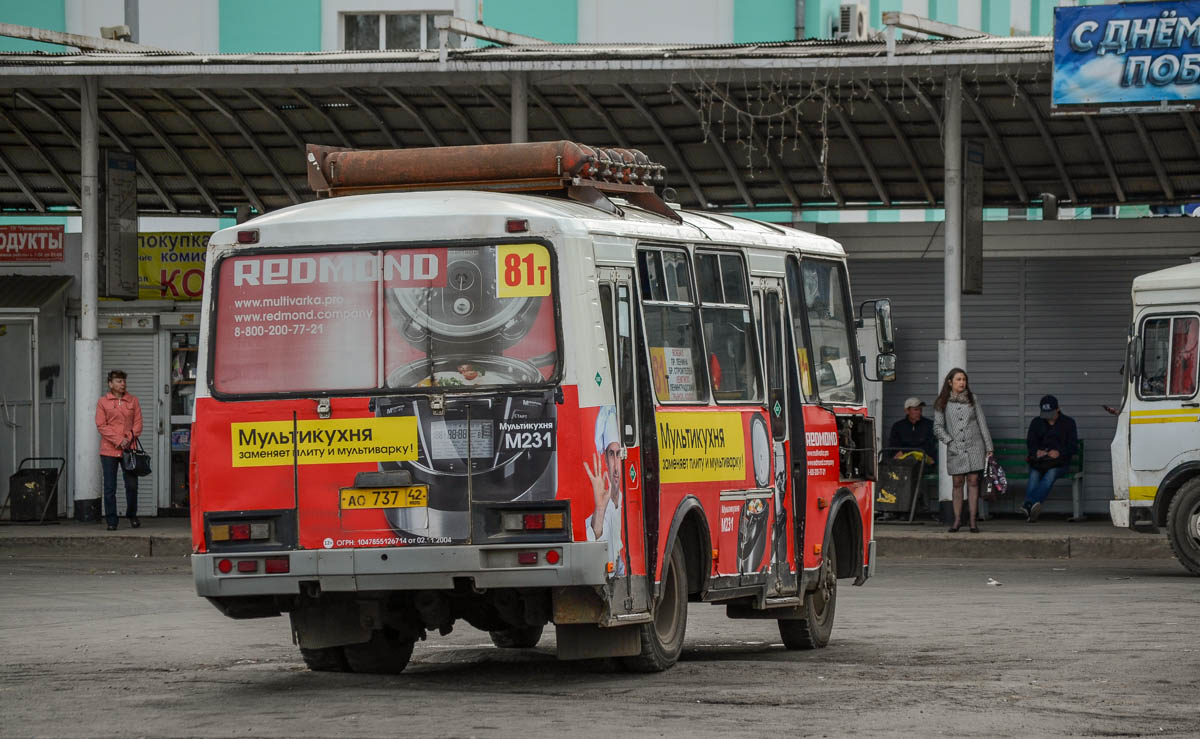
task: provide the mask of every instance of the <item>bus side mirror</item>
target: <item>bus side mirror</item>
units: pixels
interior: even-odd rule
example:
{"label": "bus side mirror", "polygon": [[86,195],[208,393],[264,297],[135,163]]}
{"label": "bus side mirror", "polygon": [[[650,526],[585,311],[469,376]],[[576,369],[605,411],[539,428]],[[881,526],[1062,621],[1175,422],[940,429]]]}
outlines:
{"label": "bus side mirror", "polygon": [[878,299],[875,305],[877,342],[879,350],[882,354],[893,354],[895,350],[894,335],[891,313],[890,299]]}
{"label": "bus side mirror", "polygon": [[882,354],[890,354],[895,351],[894,340],[894,332],[891,315],[891,304],[889,298],[881,298],[863,302],[859,310],[860,318],[864,316],[868,305],[873,305],[875,314],[875,326],[878,351]]}
{"label": "bus side mirror", "polygon": [[1127,345],[1127,350],[1126,365],[1128,374],[1130,379],[1138,377],[1142,374],[1142,368],[1141,363],[1143,352],[1143,345],[1141,336],[1132,336]]}
{"label": "bus side mirror", "polygon": [[895,354],[890,353],[886,354],[879,354],[876,358],[876,374],[878,381],[885,382],[891,382],[896,380],[897,376],[896,366],[897,366]]}

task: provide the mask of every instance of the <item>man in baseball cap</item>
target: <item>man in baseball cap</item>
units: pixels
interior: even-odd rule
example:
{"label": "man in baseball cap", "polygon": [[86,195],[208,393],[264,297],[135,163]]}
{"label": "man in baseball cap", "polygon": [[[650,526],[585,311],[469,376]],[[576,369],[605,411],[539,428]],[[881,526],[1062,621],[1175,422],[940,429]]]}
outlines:
{"label": "man in baseball cap", "polygon": [[925,464],[932,464],[936,451],[936,442],[933,431],[933,422],[923,416],[924,401],[917,397],[909,397],[904,401],[905,418],[898,420],[891,428],[887,446],[893,449],[895,458],[899,458],[907,452],[917,451],[924,452],[929,458]]}
{"label": "man in baseball cap", "polygon": [[1025,500],[1022,506],[1027,522],[1035,522],[1039,517],[1043,503],[1057,479],[1069,470],[1071,459],[1078,447],[1077,427],[1074,420],[1060,411],[1058,399],[1053,395],[1044,395],[1039,402],[1039,416],[1031,420],[1027,436],[1027,461],[1029,465],[1029,477]]}

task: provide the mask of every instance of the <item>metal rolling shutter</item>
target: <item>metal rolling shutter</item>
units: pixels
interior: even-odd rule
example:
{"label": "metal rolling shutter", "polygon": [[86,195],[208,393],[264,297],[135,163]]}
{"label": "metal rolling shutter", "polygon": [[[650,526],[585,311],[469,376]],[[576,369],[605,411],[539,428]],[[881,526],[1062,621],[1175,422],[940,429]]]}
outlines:
{"label": "metal rolling shutter", "polygon": [[[158,482],[160,477],[158,449],[159,439],[157,432],[159,407],[156,386],[158,379],[158,333],[103,333],[102,338],[102,377],[107,377],[108,370],[119,369],[127,373],[127,390],[139,398],[143,414],[143,432],[140,438],[142,445],[151,456],[152,473],[138,480],[138,516],[156,516],[158,509]],[[122,478],[118,475],[116,499],[119,516],[125,517],[126,507]]]}
{"label": "metal rolling shutter", "polygon": [[[1121,369],[1130,314],[1130,286],[1134,276],[1180,263],[1178,259],[1156,257],[1132,259],[1106,258],[1043,259],[1015,258],[985,260],[984,295],[963,295],[963,331],[968,347],[968,368],[972,389],[980,395],[993,437],[1024,438],[1042,394],[1056,394],[1064,412],[1075,419],[1086,446],[1084,508],[1088,514],[1105,515],[1112,496],[1109,451],[1116,420],[1100,406],[1120,404],[1122,388]],[[931,405],[942,381],[937,372],[937,343],[943,333],[943,280],[941,260],[859,260],[851,262],[852,288],[856,302],[875,297],[892,297],[899,365],[897,381],[884,387],[883,420],[885,438],[890,425],[903,416],[903,399],[915,394]],[[1050,512],[1068,512],[1072,504],[1065,483],[1060,483],[1046,503]],[[1015,510],[1024,489],[1019,483],[1012,496],[992,509],[1003,512]]]}

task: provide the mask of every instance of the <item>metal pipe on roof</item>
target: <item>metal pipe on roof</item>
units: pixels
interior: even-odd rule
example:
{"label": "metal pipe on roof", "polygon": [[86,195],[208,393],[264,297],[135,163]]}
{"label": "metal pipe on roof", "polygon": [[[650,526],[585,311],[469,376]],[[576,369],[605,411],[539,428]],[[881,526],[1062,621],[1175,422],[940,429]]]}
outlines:
{"label": "metal pipe on roof", "polygon": [[73,413],[74,433],[74,502],[76,519],[82,521],[97,521],[100,514],[100,484],[99,437],[87,405],[101,388],[101,343],[98,337],[98,260],[100,199],[98,189],[99,182],[98,79],[84,76],[80,91],[81,133],[80,139],[82,228],[81,251],[81,300],[78,337],[75,342],[75,405]]}

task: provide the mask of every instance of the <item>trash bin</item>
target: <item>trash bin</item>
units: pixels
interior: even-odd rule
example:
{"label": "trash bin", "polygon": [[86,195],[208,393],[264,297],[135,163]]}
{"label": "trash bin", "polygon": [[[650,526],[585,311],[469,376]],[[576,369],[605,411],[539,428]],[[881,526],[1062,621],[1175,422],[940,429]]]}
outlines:
{"label": "trash bin", "polygon": [[886,460],[879,463],[876,488],[875,511],[909,513],[916,486],[919,481],[919,462],[904,460]]}
{"label": "trash bin", "polygon": [[[58,484],[66,463],[64,457],[31,457],[20,460],[17,471],[9,478],[9,500],[12,522],[37,522],[56,521],[58,516],[57,507]],[[57,466],[33,466],[44,462],[57,462]]]}

